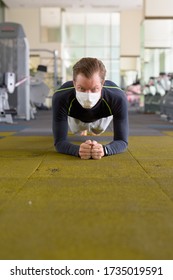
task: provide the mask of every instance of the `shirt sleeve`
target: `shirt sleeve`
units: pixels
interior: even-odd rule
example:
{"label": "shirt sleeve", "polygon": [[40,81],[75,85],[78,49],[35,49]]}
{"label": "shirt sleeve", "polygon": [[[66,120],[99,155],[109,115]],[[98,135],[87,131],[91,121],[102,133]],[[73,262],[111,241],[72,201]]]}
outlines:
{"label": "shirt sleeve", "polygon": [[128,145],[128,135],[129,131],[128,114],[128,106],[127,99],[124,93],[122,93],[122,97],[119,101],[114,110],[113,119],[113,128],[114,136],[113,141],[106,145],[105,146],[107,151],[107,155],[111,155],[121,153],[127,149]]}
{"label": "shirt sleeve", "polygon": [[61,93],[55,93],[53,97],[52,103],[52,107],[53,115],[52,125],[54,140],[54,145],[57,151],[57,152],[70,155],[77,156],[79,155],[79,145],[76,145],[69,142],[67,138],[68,134],[68,118],[67,109],[64,103],[61,107],[61,100],[58,95]]}

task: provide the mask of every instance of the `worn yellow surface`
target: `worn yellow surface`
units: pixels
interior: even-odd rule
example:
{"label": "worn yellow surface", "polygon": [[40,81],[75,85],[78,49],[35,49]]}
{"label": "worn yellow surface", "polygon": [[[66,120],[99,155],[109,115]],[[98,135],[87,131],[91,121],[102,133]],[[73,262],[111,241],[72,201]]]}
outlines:
{"label": "worn yellow surface", "polygon": [[8,134],[0,139],[0,259],[173,259],[173,136],[171,132],[164,136],[130,136],[128,150],[124,153],[109,157],[105,157],[100,160],[82,160],[76,157],[55,153],[52,137],[46,136],[17,136]]}

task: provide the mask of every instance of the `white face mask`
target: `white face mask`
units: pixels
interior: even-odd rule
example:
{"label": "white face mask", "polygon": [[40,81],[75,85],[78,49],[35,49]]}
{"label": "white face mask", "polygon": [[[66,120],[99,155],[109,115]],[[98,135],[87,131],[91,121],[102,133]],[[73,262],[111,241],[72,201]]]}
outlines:
{"label": "white face mask", "polygon": [[101,92],[82,92],[76,91],[76,98],[83,108],[89,109],[95,106],[96,104],[99,100],[101,96]]}

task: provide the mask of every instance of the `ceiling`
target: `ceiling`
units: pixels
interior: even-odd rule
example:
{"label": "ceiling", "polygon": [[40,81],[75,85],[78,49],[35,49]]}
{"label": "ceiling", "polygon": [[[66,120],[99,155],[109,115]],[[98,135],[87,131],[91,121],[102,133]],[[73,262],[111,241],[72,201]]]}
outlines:
{"label": "ceiling", "polygon": [[3,0],[4,4],[9,8],[21,8],[52,7],[60,7],[66,9],[72,9],[76,10],[81,9],[85,9],[97,11],[101,10],[103,11],[107,11],[107,10],[115,12],[120,12],[123,10],[132,10],[130,9],[141,10],[142,6],[143,0],[94,0],[96,1],[90,0],[28,0]]}

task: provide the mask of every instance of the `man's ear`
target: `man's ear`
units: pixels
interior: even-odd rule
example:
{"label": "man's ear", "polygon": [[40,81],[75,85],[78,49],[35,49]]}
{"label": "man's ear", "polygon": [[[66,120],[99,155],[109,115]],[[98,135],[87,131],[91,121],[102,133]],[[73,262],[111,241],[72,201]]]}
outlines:
{"label": "man's ear", "polygon": [[76,85],[76,83],[74,79],[73,82],[74,88]]}

